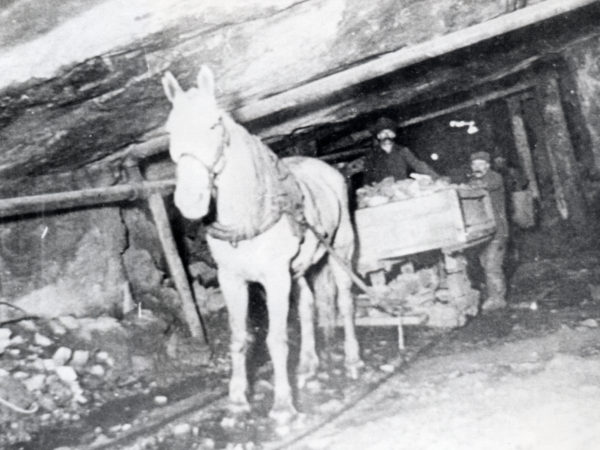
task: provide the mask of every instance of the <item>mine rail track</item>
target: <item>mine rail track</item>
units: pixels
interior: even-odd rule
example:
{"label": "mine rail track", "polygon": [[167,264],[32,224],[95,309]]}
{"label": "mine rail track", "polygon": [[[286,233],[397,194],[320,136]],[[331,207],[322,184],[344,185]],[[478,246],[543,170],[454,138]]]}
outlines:
{"label": "mine rail track", "polygon": [[[121,431],[114,437],[105,436],[101,439],[90,443],[90,436],[79,436],[79,442],[64,443],[70,448],[97,450],[140,448],[138,444],[149,436],[168,435],[168,430],[178,423],[186,423],[200,427],[200,435],[204,431],[203,420],[198,421],[198,417],[205,417],[210,415],[209,411],[223,411],[227,399],[228,385],[223,382],[203,389],[202,391],[171,403],[145,412],[143,419],[126,431]],[[418,359],[424,357],[443,340],[450,340],[455,331],[437,333],[418,347],[409,347],[406,351],[386,363],[395,369],[389,372],[379,371],[375,379],[360,386],[351,383],[351,393],[345,392],[342,406],[331,412],[308,413],[304,415],[302,424],[297,427],[291,427],[284,437],[274,437],[275,433],[269,433],[269,438],[259,440],[254,444],[266,450],[275,450],[299,447],[318,431],[352,409],[399,373],[407,370]],[[270,374],[270,367],[266,366],[258,370],[256,378],[267,379]],[[227,437],[228,433],[226,428],[220,437]],[[17,448],[36,448],[26,445]],[[188,448],[175,446],[174,448]]]}
{"label": "mine rail track", "polygon": [[[256,442],[259,447],[268,450],[275,450],[298,447],[318,431],[352,409],[400,372],[407,370],[416,360],[425,356],[442,341],[451,339],[454,331],[437,334],[419,347],[410,349],[387,363],[395,368],[390,373],[382,372],[377,379],[355,390],[343,402],[342,407],[330,413],[307,414],[302,426],[297,429],[292,428],[285,438],[281,438]],[[224,385],[209,392],[202,392],[155,410],[148,414],[143,425],[138,425],[123,434],[95,445],[84,447],[91,450],[101,450],[127,448],[140,438],[157,433],[175,423],[182,422],[194,423],[196,417],[211,408],[217,409],[222,408],[220,404],[226,402],[228,386]],[[261,375],[267,375],[268,370],[260,369]]]}
{"label": "mine rail track", "polygon": [[336,411],[319,417],[312,423],[304,429],[296,433],[292,433],[283,441],[261,443],[265,450],[275,450],[286,449],[300,446],[318,431],[358,405],[362,401],[367,398],[375,391],[385,384],[393,377],[406,370],[418,359],[425,356],[443,340],[449,340],[454,331],[450,331],[438,335],[419,347],[415,349],[407,356],[403,354],[399,355],[396,359],[389,363],[394,366],[394,371],[384,374],[376,381],[368,384],[345,403],[343,407]]}

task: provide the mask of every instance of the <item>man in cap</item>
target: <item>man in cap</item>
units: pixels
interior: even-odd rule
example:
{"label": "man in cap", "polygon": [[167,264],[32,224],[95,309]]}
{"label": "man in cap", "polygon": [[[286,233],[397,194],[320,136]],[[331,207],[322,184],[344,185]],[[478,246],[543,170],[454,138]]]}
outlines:
{"label": "man in cap", "polygon": [[398,145],[395,141],[397,133],[397,124],[392,120],[386,117],[381,117],[370,130],[375,140],[375,144],[373,150],[366,155],[364,166],[364,181],[366,184],[379,182],[388,177],[392,177],[396,180],[407,179],[410,169],[418,173],[429,175],[435,180],[440,176],[428,165],[424,162],[418,159],[408,148]]}
{"label": "man in cap", "polygon": [[491,159],[489,152],[479,151],[470,155],[471,169],[470,186],[485,189],[489,194],[497,229],[491,241],[487,243],[479,256],[480,263],[485,272],[487,295],[482,307],[483,310],[494,310],[506,307],[506,283],[503,268],[503,264],[508,236],[508,225],[506,213],[504,185],[503,178],[499,173],[492,170],[490,164]]}

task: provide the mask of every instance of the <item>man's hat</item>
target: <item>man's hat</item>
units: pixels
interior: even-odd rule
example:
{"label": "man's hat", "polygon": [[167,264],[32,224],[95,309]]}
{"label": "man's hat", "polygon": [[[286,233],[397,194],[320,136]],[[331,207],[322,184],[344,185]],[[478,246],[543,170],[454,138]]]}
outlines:
{"label": "man's hat", "polygon": [[482,160],[487,162],[490,163],[490,155],[488,152],[484,151],[477,151],[479,152],[475,152],[470,155],[470,161],[478,160]]}
{"label": "man's hat", "polygon": [[380,117],[377,121],[370,129],[371,133],[375,136],[381,131],[385,129],[391,130],[395,133],[397,133],[397,129],[398,127],[397,123],[393,120],[389,118],[385,117]]}

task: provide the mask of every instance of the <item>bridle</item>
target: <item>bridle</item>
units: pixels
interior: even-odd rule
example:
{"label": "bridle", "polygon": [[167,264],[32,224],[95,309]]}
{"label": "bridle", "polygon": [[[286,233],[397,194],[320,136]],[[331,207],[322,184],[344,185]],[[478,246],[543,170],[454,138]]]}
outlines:
{"label": "bridle", "polygon": [[219,126],[221,127],[222,131],[221,138],[214,161],[210,164],[206,163],[196,155],[189,153],[182,153],[176,162],[179,164],[184,157],[187,157],[193,159],[204,167],[208,173],[211,186],[214,186],[215,181],[218,176],[223,170],[225,166],[225,149],[230,143],[230,136],[224,124],[223,118],[221,115],[215,124],[210,126],[211,130]]}

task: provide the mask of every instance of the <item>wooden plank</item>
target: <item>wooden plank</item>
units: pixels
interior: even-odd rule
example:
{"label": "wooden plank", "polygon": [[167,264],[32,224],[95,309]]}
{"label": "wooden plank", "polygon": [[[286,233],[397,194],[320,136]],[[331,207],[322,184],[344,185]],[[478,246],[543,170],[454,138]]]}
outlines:
{"label": "wooden plank", "polygon": [[206,345],[205,335],[186,273],[177,248],[172,232],[165,205],[163,198],[160,194],[151,194],[148,200],[150,209],[157,228],[158,234],[165,256],[170,273],[181,299],[181,305],[183,313],[183,318],[188,327],[190,334],[195,337],[199,338],[202,343]]}
{"label": "wooden plank", "polygon": [[573,148],[562,105],[558,82],[555,76],[551,76],[539,84],[537,90],[542,109],[542,114],[544,125],[543,131],[545,143],[552,169],[554,187],[557,206],[563,218],[571,221],[575,227],[583,231],[587,230],[587,212],[579,180],[580,180]]}
{"label": "wooden plank", "polygon": [[390,52],[361,64],[285,91],[281,93],[262,99],[236,110],[236,117],[242,121],[249,121],[304,104],[316,101],[344,89],[414,64],[464,48],[482,41],[538,22],[596,2],[596,0],[546,0],[535,5],[450,33],[438,36],[424,42],[406,46],[396,51]]}
{"label": "wooden plank", "polygon": [[363,273],[373,271],[383,266],[386,259],[396,259],[400,257],[431,250],[469,245],[469,239],[477,239],[487,236],[495,230],[495,224],[487,194],[479,190],[466,190],[448,189],[421,196],[357,210],[355,216],[359,247],[357,266],[359,271]]}
{"label": "wooden plank", "polygon": [[132,200],[143,198],[158,192],[165,194],[173,192],[175,185],[175,180],[160,180],[86,189],[47,194],[0,199],[0,218],[36,213],[44,211],[45,213],[89,206]]}
{"label": "wooden plank", "polygon": [[510,97],[506,99],[507,104],[510,114],[513,134],[520,161],[528,180],[529,184],[528,188],[534,198],[539,199],[540,195],[533,165],[532,155],[522,114],[521,100],[520,96],[515,97]]}
{"label": "wooden plank", "polygon": [[481,95],[449,107],[411,118],[403,121],[399,123],[399,127],[406,127],[424,122],[432,119],[475,106],[481,106],[488,102],[519,93],[525,91],[534,87],[535,83],[531,80],[530,82],[520,83],[508,88],[495,91]]}

